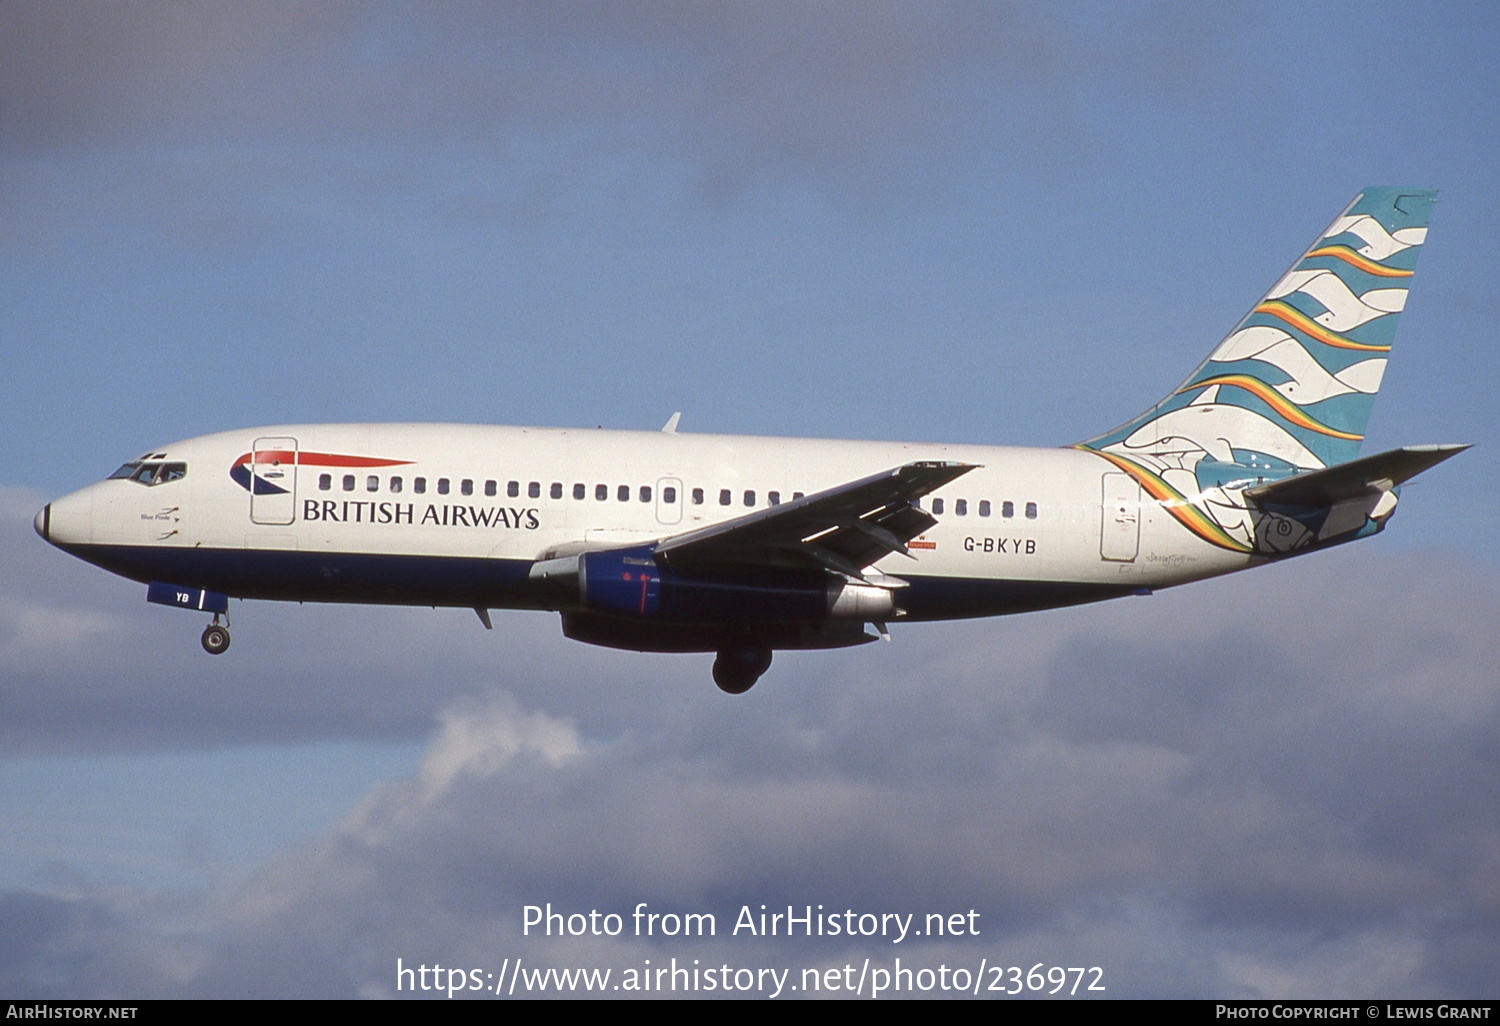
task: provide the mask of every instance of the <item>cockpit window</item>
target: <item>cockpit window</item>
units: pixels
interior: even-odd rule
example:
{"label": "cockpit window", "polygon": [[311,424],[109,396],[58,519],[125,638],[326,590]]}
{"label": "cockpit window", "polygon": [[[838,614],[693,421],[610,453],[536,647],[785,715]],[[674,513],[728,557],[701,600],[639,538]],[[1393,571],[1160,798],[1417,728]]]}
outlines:
{"label": "cockpit window", "polygon": [[154,486],[178,480],[186,476],[187,467],[185,462],[158,462],[137,460],[125,463],[109,477],[110,480],[119,479],[128,479],[147,486]]}

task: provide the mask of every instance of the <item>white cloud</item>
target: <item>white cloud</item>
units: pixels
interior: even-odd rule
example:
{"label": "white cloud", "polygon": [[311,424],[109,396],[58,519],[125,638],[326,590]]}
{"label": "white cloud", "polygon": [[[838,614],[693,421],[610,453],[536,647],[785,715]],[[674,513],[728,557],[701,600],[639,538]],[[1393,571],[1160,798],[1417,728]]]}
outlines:
{"label": "white cloud", "polygon": [[579,739],[572,724],[539,713],[526,714],[512,701],[498,699],[477,708],[471,706],[462,711],[450,707],[440,715],[440,729],[421,765],[419,775],[424,801],[431,802],[445,794],[460,776],[491,777],[502,771],[520,753],[532,753],[540,756],[550,767],[557,768],[580,753]]}

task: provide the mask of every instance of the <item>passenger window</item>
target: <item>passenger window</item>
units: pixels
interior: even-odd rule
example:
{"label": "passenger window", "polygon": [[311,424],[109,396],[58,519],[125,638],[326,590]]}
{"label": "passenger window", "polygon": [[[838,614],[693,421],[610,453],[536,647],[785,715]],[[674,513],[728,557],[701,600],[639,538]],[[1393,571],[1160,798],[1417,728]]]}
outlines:
{"label": "passenger window", "polygon": [[332,474],[324,473],[319,476],[318,483],[319,490],[326,491],[330,490],[332,486]]}
{"label": "passenger window", "polygon": [[934,515],[942,515],[944,511],[944,500],[941,498],[934,498],[932,501],[932,511]]}
{"label": "passenger window", "polygon": [[1002,517],[1007,518],[1012,518],[1014,515],[1014,505],[1012,501],[1007,500],[1002,503]]}
{"label": "passenger window", "polygon": [[608,497],[608,485],[600,483],[595,486],[595,497],[596,501],[607,501]]}
{"label": "passenger window", "polygon": [[418,477],[414,479],[413,485],[413,489],[416,494],[425,494],[427,483],[425,477]]}
{"label": "passenger window", "polygon": [[640,486],[639,493],[640,502],[651,502],[652,490],[650,486]]}
{"label": "passenger window", "polygon": [[986,518],[991,516],[991,504],[989,500],[980,500],[978,508],[978,516]]}
{"label": "passenger window", "polygon": [[352,475],[345,475],[342,484],[343,490],[347,492],[355,490],[355,476],[351,474]]}
{"label": "passenger window", "polygon": [[445,477],[437,479],[437,490],[438,494],[445,495],[449,493],[450,487],[449,479]]}
{"label": "passenger window", "polygon": [[665,486],[662,490],[662,501],[666,504],[675,504],[677,499],[677,495],[675,487],[671,486]]}
{"label": "passenger window", "polygon": [[801,500],[804,496],[804,493],[800,491],[795,491],[793,494],[793,501]]}
{"label": "passenger window", "polygon": [[622,502],[628,502],[630,498],[630,489],[628,485],[618,485],[617,492],[617,501]]}
{"label": "passenger window", "polygon": [[366,490],[369,492],[377,492],[379,489],[379,479],[377,475],[367,475]]}
{"label": "passenger window", "polygon": [[721,489],[719,495],[719,504],[722,506],[729,506],[732,501],[731,491],[728,489]]}
{"label": "passenger window", "polygon": [[485,480],[484,493],[487,497],[496,497],[498,490],[498,486],[496,480]]}
{"label": "passenger window", "polygon": [[743,502],[746,507],[753,507],[755,504],[756,494],[754,490],[745,490],[743,494]]}
{"label": "passenger window", "polygon": [[403,479],[399,476],[394,476],[390,478],[389,487],[391,492],[399,494],[403,489]]}
{"label": "passenger window", "polygon": [[955,515],[960,516],[967,516],[968,508],[967,500],[961,498],[956,500],[954,505],[955,509]]}
{"label": "passenger window", "polygon": [[535,499],[540,497],[540,482],[533,481],[528,483],[527,491],[528,497]]}
{"label": "passenger window", "polygon": [[695,505],[702,505],[705,500],[704,490],[701,488],[694,488],[692,491],[692,503]]}
{"label": "passenger window", "polygon": [[1038,508],[1036,502],[1027,502],[1025,509],[1025,516],[1029,519],[1036,519],[1038,515]]}
{"label": "passenger window", "polygon": [[473,496],[473,483],[472,479],[464,479],[461,481],[460,488],[461,494],[465,496]]}
{"label": "passenger window", "polygon": [[768,493],[768,503],[772,506],[776,506],[780,504],[780,493],[777,491],[772,491]]}
{"label": "passenger window", "polygon": [[507,497],[519,497],[520,491],[520,485],[518,481],[512,480],[507,483]]}
{"label": "passenger window", "polygon": [[572,490],[573,500],[583,500],[586,496],[586,486],[582,483],[575,483]]}
{"label": "passenger window", "polygon": [[553,482],[550,487],[549,494],[552,499],[561,499],[563,494],[563,488],[561,482]]}

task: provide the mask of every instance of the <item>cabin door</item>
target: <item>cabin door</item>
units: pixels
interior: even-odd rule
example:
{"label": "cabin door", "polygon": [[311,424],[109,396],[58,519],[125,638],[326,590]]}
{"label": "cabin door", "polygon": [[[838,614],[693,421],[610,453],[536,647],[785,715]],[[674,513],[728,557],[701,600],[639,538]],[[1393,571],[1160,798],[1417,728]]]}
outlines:
{"label": "cabin door", "polygon": [[253,523],[271,525],[287,525],[293,522],[295,512],[298,457],[298,443],[294,437],[263,437],[255,440],[249,464],[251,497],[250,514]]}
{"label": "cabin door", "polygon": [[1106,560],[1132,563],[1138,555],[1141,511],[1141,489],[1139,483],[1129,474],[1112,472],[1102,475],[1102,512],[1101,557]]}

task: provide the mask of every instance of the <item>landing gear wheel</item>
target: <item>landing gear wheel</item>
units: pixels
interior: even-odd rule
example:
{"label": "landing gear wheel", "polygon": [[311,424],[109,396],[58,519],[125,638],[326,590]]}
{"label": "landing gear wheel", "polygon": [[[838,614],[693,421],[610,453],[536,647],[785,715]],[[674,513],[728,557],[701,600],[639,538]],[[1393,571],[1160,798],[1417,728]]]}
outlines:
{"label": "landing gear wheel", "polygon": [[204,631],[201,638],[202,648],[211,655],[222,655],[230,646],[231,639],[228,628],[219,624],[210,624]]}
{"label": "landing gear wheel", "polygon": [[713,666],[713,675],[716,685],[727,694],[741,694],[749,690],[766,671],[772,662],[771,648],[750,644],[720,650]]}

